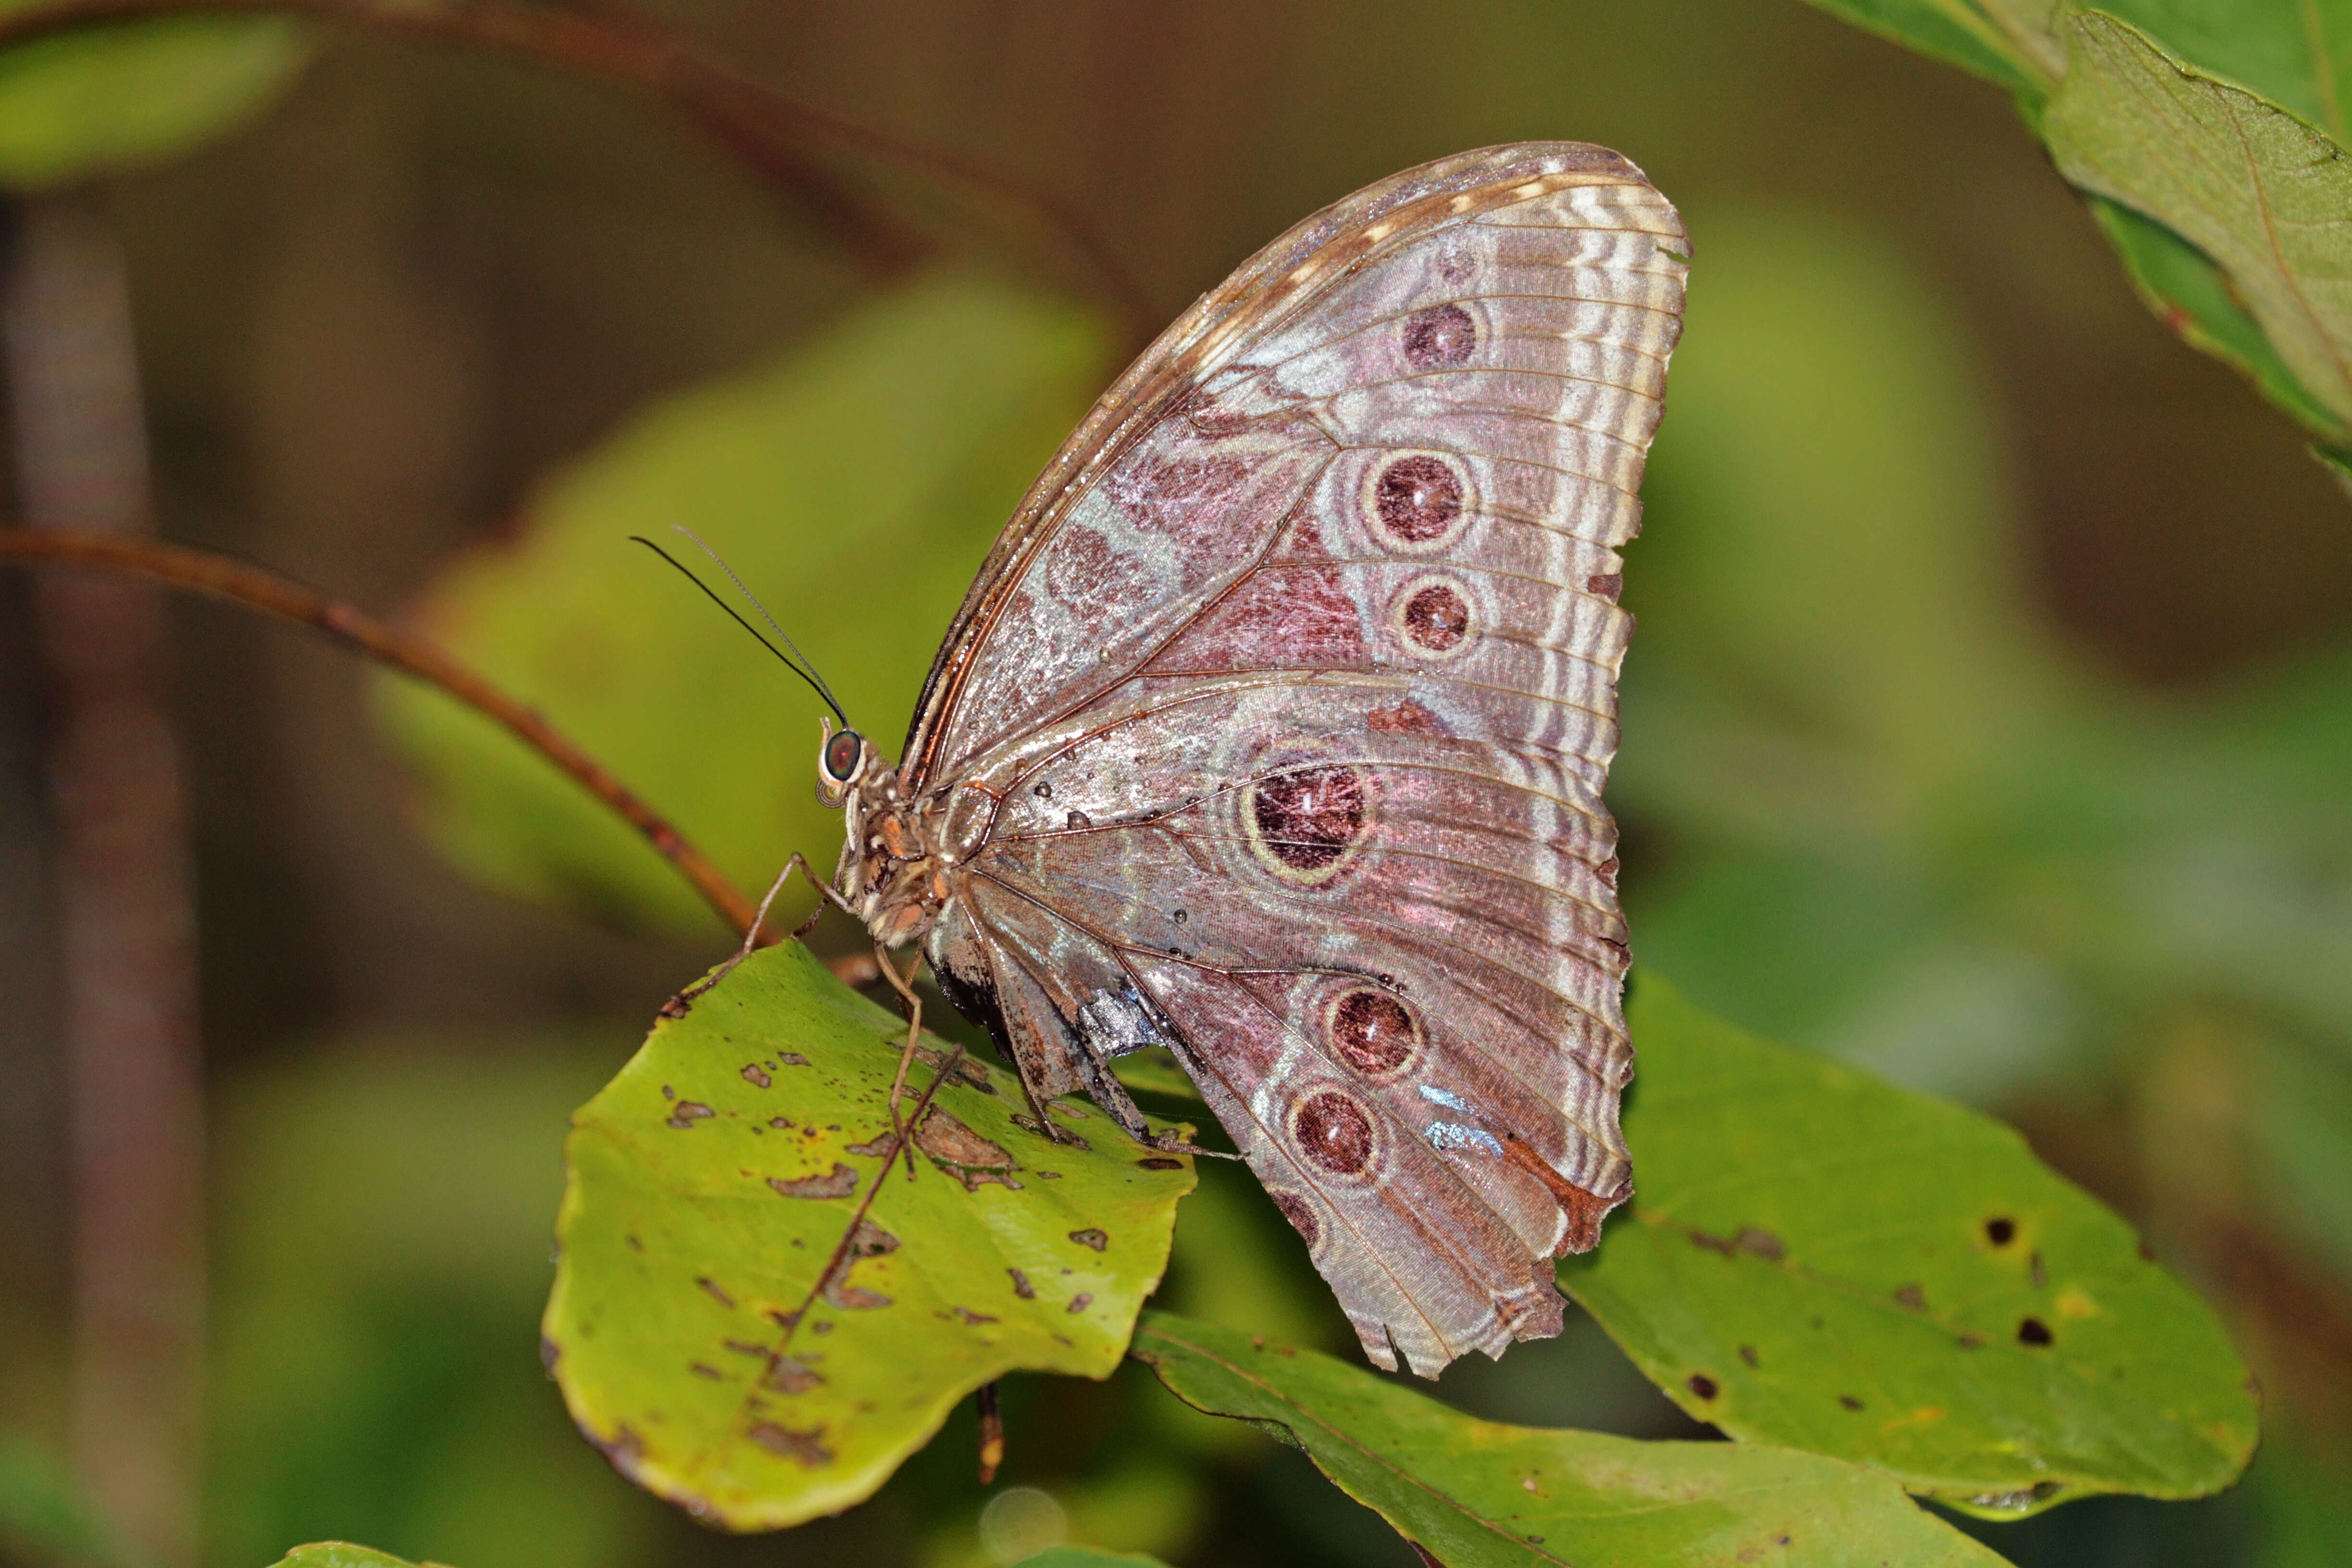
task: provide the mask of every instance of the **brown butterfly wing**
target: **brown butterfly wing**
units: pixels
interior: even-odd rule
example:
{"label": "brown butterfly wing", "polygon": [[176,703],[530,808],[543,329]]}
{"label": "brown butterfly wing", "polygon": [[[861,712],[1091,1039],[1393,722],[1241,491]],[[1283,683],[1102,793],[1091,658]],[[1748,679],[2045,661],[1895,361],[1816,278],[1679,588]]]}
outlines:
{"label": "brown butterfly wing", "polygon": [[1600,798],[1616,740],[1613,682],[1630,622],[1613,601],[1683,296],[1680,222],[1633,167],[1602,150],[1561,143],[1466,154],[1388,181],[1301,225],[1192,309],[1106,398],[1017,514],[958,618],[908,743],[908,777],[985,829],[929,950],[944,985],[994,1024],[1042,1094],[1084,1085],[1117,1107],[1103,1057],[1164,1039],[1309,1245],[1376,1361],[1432,1373],[1465,1351],[1557,1332],[1560,1310],[1547,1259],[1594,1244],[1601,1215],[1631,1192],[1616,1109],[1632,1065],[1618,1005],[1624,934],[1613,894],[1614,831]]}

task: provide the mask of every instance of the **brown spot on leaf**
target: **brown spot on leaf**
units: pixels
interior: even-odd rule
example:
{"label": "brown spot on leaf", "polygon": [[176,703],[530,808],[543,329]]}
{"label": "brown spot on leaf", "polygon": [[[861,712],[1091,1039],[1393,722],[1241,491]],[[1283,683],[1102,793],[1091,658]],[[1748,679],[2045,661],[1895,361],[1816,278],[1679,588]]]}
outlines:
{"label": "brown spot on leaf", "polygon": [[681,1130],[689,1129],[696,1121],[713,1117],[716,1113],[709,1105],[690,1101],[681,1101],[677,1103],[670,1116],[665,1120],[667,1126]]}
{"label": "brown spot on leaf", "polygon": [[[1139,1168],[1157,1171],[1178,1170],[1182,1168],[1183,1162],[1180,1159],[1160,1156],[1145,1156],[1135,1162]],[[1041,1176],[1059,1174],[1041,1172],[1036,1173]]]}
{"label": "brown spot on leaf", "polygon": [[725,1349],[737,1354],[764,1359],[768,1354],[767,1348],[761,1344],[732,1339],[722,1340]]}
{"label": "brown spot on leaf", "polygon": [[[849,1283],[844,1279],[836,1279],[828,1283],[824,1292],[824,1299],[833,1305],[845,1310],[857,1311],[876,1310],[894,1305],[892,1298]],[[829,1325],[817,1325],[815,1332],[824,1332]]]}
{"label": "brown spot on leaf", "polygon": [[1759,1364],[1758,1353],[1753,1345],[1742,1344],[1738,1347],[1738,1354],[1741,1361],[1751,1369],[1757,1367]]}
{"label": "brown spot on leaf", "polygon": [[847,1252],[850,1257],[861,1259],[879,1256],[897,1250],[901,1244],[899,1239],[869,1218],[861,1217],[848,1238]]}
{"label": "brown spot on leaf", "polygon": [[974,1312],[958,1305],[950,1308],[951,1312],[967,1326],[975,1326],[1000,1321],[996,1316]]}
{"label": "brown spot on leaf", "polygon": [[1996,1217],[1986,1220],[1984,1228],[1989,1243],[1997,1248],[2005,1247],[2014,1239],[2016,1232],[2015,1221],[2004,1217]]}
{"label": "brown spot on leaf", "polygon": [[778,1355],[761,1378],[761,1386],[773,1392],[788,1395],[804,1394],[824,1384],[825,1379],[803,1361],[788,1355]]}
{"label": "brown spot on leaf", "polygon": [[1024,1300],[1034,1300],[1035,1291],[1024,1273],[1017,1268],[1009,1268],[1007,1271],[1012,1281],[1015,1295]]}
{"label": "brown spot on leaf", "polygon": [[[967,1054],[957,1057],[955,1073],[957,1081],[993,1096],[995,1089],[984,1064]],[[937,1071],[940,1069],[946,1058],[945,1054],[929,1046],[918,1043],[915,1053],[917,1059]]]}
{"label": "brown spot on leaf", "polygon": [[723,1380],[723,1374],[717,1369],[698,1361],[690,1364],[689,1371],[695,1375],[710,1380]]}
{"label": "brown spot on leaf", "polygon": [[[878,1134],[873,1139],[864,1143],[853,1143],[846,1145],[846,1152],[863,1156],[887,1158],[895,1156],[898,1147],[896,1134],[886,1131]],[[815,1129],[812,1128],[808,1131],[813,1137],[815,1134]]]}
{"label": "brown spot on leaf", "polygon": [[1013,1155],[1004,1147],[980,1134],[945,1111],[934,1106],[916,1129],[913,1136],[918,1148],[941,1165],[978,1169],[1006,1170],[1016,1168]]}
{"label": "brown spot on leaf", "polygon": [[858,1171],[837,1161],[827,1173],[792,1179],[768,1177],[768,1185],[780,1195],[791,1197],[833,1199],[852,1196],[858,1178]]}
{"label": "brown spot on leaf", "polygon": [[2021,1320],[2017,1332],[2018,1342],[2028,1346],[2045,1347],[2054,1343],[2054,1336],[2051,1329],[2039,1319],[2029,1316]]}
{"label": "brown spot on leaf", "polygon": [[1097,1228],[1087,1228],[1070,1232],[1068,1239],[1072,1241],[1099,1252],[1106,1250],[1109,1239],[1106,1232]]}
{"label": "brown spot on leaf", "polygon": [[737,1304],[725,1289],[708,1276],[697,1277],[696,1284],[725,1306],[731,1308]]}
{"label": "brown spot on leaf", "polygon": [[793,1460],[804,1468],[813,1469],[830,1462],[835,1456],[822,1442],[826,1428],[822,1426],[804,1431],[791,1430],[772,1422],[761,1421],[751,1426],[747,1433],[751,1441],[777,1455]]}
{"label": "brown spot on leaf", "polygon": [[1844,1408],[1850,1411],[1858,1412],[1864,1408],[1864,1402],[1851,1395],[1839,1395],[1838,1403]]}
{"label": "brown spot on leaf", "polygon": [[674,994],[664,1002],[658,1010],[658,1017],[669,1019],[682,1019],[689,1013],[692,1005],[680,994]]}
{"label": "brown spot on leaf", "polygon": [[1785,1250],[1780,1239],[1774,1233],[1750,1225],[1742,1228],[1733,1241],[1733,1246],[1737,1250],[1771,1261],[1779,1261],[1783,1259]]}
{"label": "brown spot on leaf", "polygon": [[1898,1288],[1894,1293],[1894,1299],[1898,1305],[1914,1312],[1924,1312],[1927,1307],[1923,1286],[1917,1282],[1909,1282]]}
{"label": "brown spot on leaf", "polygon": [[1687,1386],[1696,1396],[1703,1400],[1713,1401],[1719,1394],[1719,1386],[1714,1379],[1703,1374],[1692,1374],[1687,1380]]}
{"label": "brown spot on leaf", "polygon": [[1070,1314],[1081,1313],[1091,1304],[1094,1298],[1091,1293],[1080,1293],[1073,1297],[1066,1310]]}
{"label": "brown spot on leaf", "polygon": [[792,1051],[780,1051],[775,1061],[784,1066],[802,1067],[809,1065],[809,1061],[804,1055]]}
{"label": "brown spot on leaf", "polygon": [[758,1062],[754,1061],[744,1065],[740,1070],[741,1076],[748,1082],[763,1090],[772,1086],[772,1080],[769,1072]]}

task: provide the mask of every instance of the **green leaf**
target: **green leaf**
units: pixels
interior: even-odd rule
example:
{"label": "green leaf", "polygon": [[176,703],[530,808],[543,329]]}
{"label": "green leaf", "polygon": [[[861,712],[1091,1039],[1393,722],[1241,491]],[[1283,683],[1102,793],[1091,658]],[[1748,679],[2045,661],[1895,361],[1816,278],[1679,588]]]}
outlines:
{"label": "green leaf", "polygon": [[1599,1252],[1563,1264],[1562,1282],[1654,1382],[1688,1413],[1737,1437],[1861,1461],[1894,1475],[1911,1490],[1990,1517],[2016,1517],[2069,1497],[2105,1491],[2184,1499],[2221,1490],[2245,1467],[2256,1439],[2258,1398],[2214,1314],[2147,1256],[2124,1222],[2037,1162],[2016,1133],[1975,1113],[1894,1088],[1842,1065],[1759,1040],[1696,1010],[1645,971],[1628,1009],[1639,1071],[1624,1125],[1639,1183],[1635,1205],[1609,1227]]}
{"label": "green leaf", "polygon": [[[275,1568],[419,1568],[406,1561],[371,1548],[341,1542],[324,1542],[299,1546],[291,1550]],[[430,1563],[423,1568],[435,1568]]]}
{"label": "green leaf", "polygon": [[2162,225],[2126,206],[2095,196],[2089,202],[2093,215],[2124,263],[2128,277],[2148,308],[2193,347],[2232,366],[2257,384],[2267,398],[2319,436],[2334,442],[2352,438],[2352,432],[2304,388],[2210,258]]}
{"label": "green leaf", "polygon": [[[728,559],[835,686],[852,720],[889,747],[904,729],[937,643],[992,540],[1034,474],[1100,387],[1108,338],[1097,319],[1075,308],[971,277],[931,277],[869,304],[821,340],[771,365],[659,404],[533,499],[519,539],[465,559],[441,580],[422,609],[428,631],[504,687],[541,705],[555,723],[645,795],[745,889],[763,888],[794,849],[829,869],[843,829],[813,790],[819,701],[628,536],[653,538],[728,589],[670,526],[688,525]],[[584,907],[624,924],[707,933],[711,918],[668,866],[611,812],[503,734],[436,693],[385,676],[380,709],[426,781],[425,821],[435,841],[462,869],[504,890]]]}
{"label": "green leaf", "polygon": [[1053,1548],[1021,1560],[1018,1568],[1167,1568],[1159,1559],[1138,1553],[1116,1553],[1087,1547],[1066,1545]]}
{"label": "green leaf", "polygon": [[2040,97],[2049,83],[2027,53],[1969,0],[1811,0],[1815,5],[1859,27],[1974,73],[2024,97]]}
{"label": "green leaf", "polygon": [[2343,142],[2348,131],[2337,80],[2352,58],[2352,9],[2342,0],[2108,0],[2097,8],[2138,28],[2177,57],[2203,71],[2260,94]]}
{"label": "green leaf", "polygon": [[[1116,1368],[1138,1311],[1166,1266],[1177,1201],[1194,1185],[1191,1158],[1141,1148],[1097,1113],[1056,1103],[1076,1141],[1052,1144],[1028,1127],[1017,1078],[967,1059],[919,1134],[920,1176],[886,1168],[887,1098],[905,1025],[842,986],[796,943],[757,953],[677,1019],[659,1020],[637,1057],[573,1120],[557,1280],[543,1327],[556,1377],[579,1426],[630,1479],[711,1522],[740,1530],[780,1528],[843,1509],[869,1496],[973,1388],[1017,1368],[1101,1378]],[[852,1260],[815,1296],[826,1261],[847,1236]],[[933,1070],[916,1068],[906,1109]]]}
{"label": "green leaf", "polygon": [[1155,1312],[1139,1325],[1133,1350],[1179,1397],[1201,1409],[1265,1426],[1303,1447],[1326,1475],[1447,1568],[1573,1563],[1580,1568],[1661,1568],[1767,1562],[1786,1566],[1900,1563],[1910,1568],[1997,1563],[2002,1560],[1913,1504],[1890,1479],[1862,1467],[1786,1449],[1712,1442],[1647,1442],[1592,1433],[1519,1427],[1478,1420],[1335,1358]]}
{"label": "green leaf", "polygon": [[[0,51],[0,185],[23,190],[78,182],[173,156],[247,120],[271,102],[308,58],[307,32],[280,18],[188,16],[80,30]],[[9,0],[0,10],[25,10],[27,0]]]}
{"label": "green leaf", "polygon": [[2326,137],[2255,93],[2214,78],[2168,54],[2144,33],[2111,16],[2090,11],[2070,18],[2071,57],[2066,79],[2043,115],[2042,131],[2061,171],[2075,185],[2145,214],[2213,258],[2296,381],[2341,426],[2352,418],[2352,162]]}

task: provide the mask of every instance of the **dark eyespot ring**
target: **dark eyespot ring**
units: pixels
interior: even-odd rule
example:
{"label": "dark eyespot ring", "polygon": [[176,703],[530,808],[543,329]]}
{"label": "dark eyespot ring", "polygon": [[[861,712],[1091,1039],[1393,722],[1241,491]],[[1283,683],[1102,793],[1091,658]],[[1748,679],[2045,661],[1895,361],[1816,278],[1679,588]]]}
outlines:
{"label": "dark eyespot ring", "polygon": [[847,784],[855,775],[863,749],[863,739],[856,731],[845,730],[832,737],[825,747],[823,758],[824,770],[833,781],[838,784]]}

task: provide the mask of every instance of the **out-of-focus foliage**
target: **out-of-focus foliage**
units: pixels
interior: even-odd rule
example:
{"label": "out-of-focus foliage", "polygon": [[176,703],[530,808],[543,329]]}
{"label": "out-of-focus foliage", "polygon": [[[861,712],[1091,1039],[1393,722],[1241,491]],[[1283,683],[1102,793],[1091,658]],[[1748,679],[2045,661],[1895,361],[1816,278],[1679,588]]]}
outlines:
{"label": "out-of-focus foliage", "polygon": [[[1627,672],[1624,742],[1611,794],[1634,844],[1659,848],[1627,895],[1636,955],[1714,1011],[1922,1088],[2002,1108],[2138,1199],[2156,1248],[2210,1291],[2218,1270],[2235,1273],[2232,1328],[2279,1406],[2295,1406],[2338,1331],[2328,1302],[2352,1274],[2344,1182],[2352,1140],[2352,660],[2327,650],[2166,695],[2122,688],[2078,664],[2032,618],[1991,401],[1960,336],[1906,266],[1864,235],[1790,213],[1694,209],[1705,262],[1648,489],[1646,534],[1629,554],[1627,602],[1642,618]],[[2297,1428],[2275,1420],[2252,1479],[2225,1507],[2265,1518],[2326,1517],[2340,1460],[2293,1455]],[[2017,1528],[2067,1563],[2109,1548],[2094,1502]],[[2328,1263],[2306,1283],[2288,1283],[2279,1240]],[[2212,570],[2231,570],[2232,523],[2216,517]],[[2312,1388],[2321,1435],[2335,1396]],[[2121,1148],[2082,1130],[2120,1124]]]}
{"label": "out-of-focus foliage", "polygon": [[1895,1483],[1878,1470],[1805,1453],[1745,1443],[1646,1443],[1593,1433],[1540,1430],[1478,1421],[1333,1357],[1155,1312],[1139,1325],[1134,1351],[1178,1396],[1205,1411],[1255,1423],[1304,1448],[1328,1477],[1449,1568],[1488,1568],[1568,1561],[1591,1568],[1722,1567],[1766,1559],[1796,1566],[1880,1561],[1951,1568],[2001,1561],[1909,1502]]}
{"label": "out-of-focus foliage", "polygon": [[75,1496],[70,1477],[43,1450],[22,1439],[0,1438],[0,1560],[53,1561],[77,1564],[113,1564],[120,1555]]}
{"label": "out-of-focus foliage", "polygon": [[1679,863],[1629,890],[1640,954],[1714,1009],[1768,1033],[1832,1051],[1920,1088],[1995,1101],[2069,1062],[2083,1068],[2192,1004],[2214,1001],[2313,1039],[2352,1040],[2352,821],[2337,808],[2352,775],[2352,667],[2322,658],[2224,690],[2158,701],[2097,689],[2026,619],[1989,414],[1972,367],[1938,312],[1893,260],[1860,236],[1778,216],[1719,213],[1708,225],[1709,288],[1694,298],[1673,411],[1654,464],[1648,532],[1628,563],[1628,601],[1642,613],[1641,654],[1628,664],[1625,747],[1612,795],[1632,820],[1672,825]]}
{"label": "out-of-focus foliage", "polygon": [[2272,400],[2320,436],[2323,459],[2352,439],[2352,307],[2342,284],[2352,252],[2352,175],[2346,174],[2347,120],[2336,86],[2351,17],[2316,0],[2116,0],[2097,10],[2063,0],[1814,0],[1825,9],[2008,87],[2070,183],[2140,215],[2137,224],[2100,211],[2101,223],[2142,295],[2189,342],[2244,370]]}
{"label": "out-of-focus foliage", "polygon": [[[964,1058],[914,1130],[919,1178],[899,1158],[886,1105],[906,1026],[839,984],[797,943],[756,953],[695,999],[684,1019],[662,1019],[632,1063],[573,1120],[557,1281],[543,1326],[553,1371],[581,1427],[625,1474],[703,1519],[740,1530],[774,1529],[836,1511],[870,1496],[976,1386],[1020,1368],[1102,1378],[1117,1366],[1143,1300],[1160,1284],[1179,1200],[1193,1185],[1191,1157],[1142,1148],[1097,1113],[1057,1103],[1049,1113],[1077,1124],[1051,1143],[1028,1122],[1017,1076]],[[901,1107],[910,1114],[949,1048],[930,1039]]]}
{"label": "out-of-focus foliage", "polygon": [[2041,1166],[2011,1130],[1961,1108],[1897,1090],[1838,1064],[1757,1039],[1698,1011],[1644,971],[1627,1010],[1641,1073],[1624,1124],[1641,1184],[1630,1216],[1611,1225],[1598,1252],[1564,1262],[1561,1281],[1677,1405],[1737,1437],[1860,1461],[1948,1504],[2011,1517],[2088,1492],[2117,1490],[2176,1497],[2210,1494],[2235,1480],[2255,1447],[2258,1406],[2242,1365],[2208,1307],[2139,1252],[2137,1236],[2105,1208]]}
{"label": "out-of-focus foliage", "polygon": [[[145,21],[47,38],[0,52],[0,185],[19,191],[69,183],[119,172],[179,154],[249,119],[273,101],[300,68],[310,53],[305,31],[279,18],[190,16]],[[6,0],[0,14],[26,8],[35,0]]]}
{"label": "out-of-focus foliage", "polygon": [[331,1042],[302,1066],[231,1084],[220,1121],[214,1357],[211,1380],[206,1561],[226,1565],[272,1562],[289,1542],[355,1536],[410,1557],[510,1568],[620,1568],[641,1561],[660,1523],[658,1507],[619,1480],[572,1429],[537,1361],[531,1327],[549,1285],[551,1218],[562,1190],[562,1121],[627,1054],[627,1036],[598,1030],[580,1037],[528,1033],[499,1042],[409,1037]]}
{"label": "out-of-focus foliage", "polygon": [[[446,573],[423,609],[427,630],[507,689],[543,705],[554,722],[616,770],[744,886],[765,886],[793,849],[828,871],[840,841],[839,818],[814,798],[819,700],[629,537],[649,536],[733,597],[731,588],[672,526],[688,526],[723,556],[830,681],[851,719],[893,753],[940,636],[996,532],[1043,462],[1107,379],[1104,331],[1087,312],[970,276],[931,277],[882,298],[776,365],[669,400],[539,494],[512,542],[476,552]],[[583,906],[625,923],[707,933],[711,918],[669,867],[603,806],[468,711],[427,690],[386,678],[383,709],[426,781],[426,825],[457,863],[499,887]]]}

